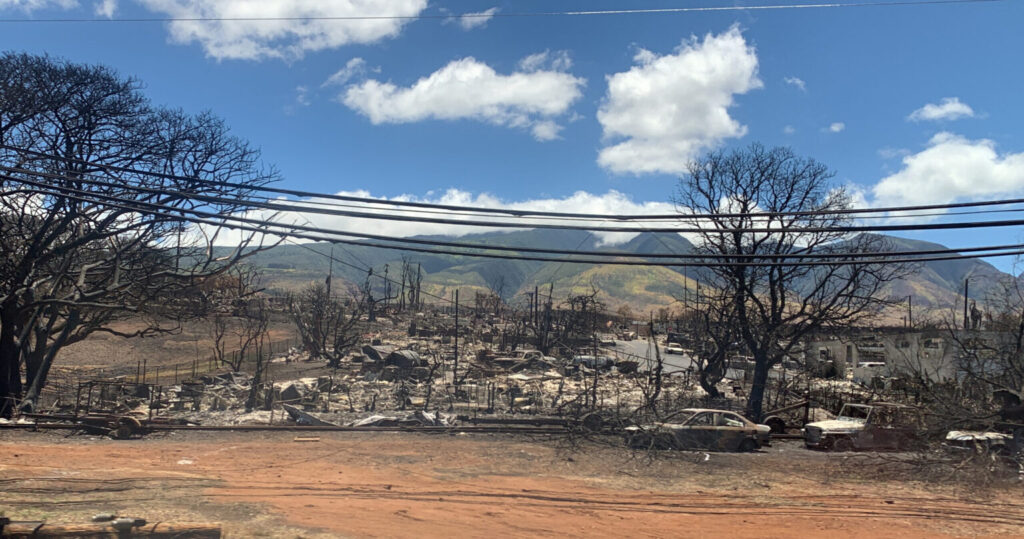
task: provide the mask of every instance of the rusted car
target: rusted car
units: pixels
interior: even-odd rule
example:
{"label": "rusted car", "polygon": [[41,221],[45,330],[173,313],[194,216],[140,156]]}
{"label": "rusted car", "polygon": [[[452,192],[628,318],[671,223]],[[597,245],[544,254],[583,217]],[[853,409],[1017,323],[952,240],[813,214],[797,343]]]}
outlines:
{"label": "rusted car", "polygon": [[882,402],[869,404],[844,404],[836,419],[809,423],[804,428],[805,443],[808,448],[840,451],[863,450],[903,450],[911,448],[920,438],[922,431],[921,411],[913,407],[899,404]]}
{"label": "rusted car", "polygon": [[626,443],[630,447],[638,449],[700,449],[720,451],[753,451],[761,447],[770,445],[770,428],[765,425],[759,425],[734,412],[710,409],[685,409],[666,417],[663,421],[653,424],[628,426],[625,430]]}

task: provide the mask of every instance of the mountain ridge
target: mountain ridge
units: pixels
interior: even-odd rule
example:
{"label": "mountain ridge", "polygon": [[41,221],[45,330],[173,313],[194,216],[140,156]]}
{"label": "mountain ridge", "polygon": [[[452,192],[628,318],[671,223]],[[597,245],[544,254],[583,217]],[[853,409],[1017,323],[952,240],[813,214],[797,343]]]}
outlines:
{"label": "mountain ridge", "polygon": [[[404,252],[405,259],[421,266],[424,273],[424,291],[447,298],[454,289],[464,290],[465,295],[500,287],[505,300],[510,301],[542,285],[547,289],[554,283],[556,300],[595,287],[601,291],[603,301],[610,307],[624,304],[643,310],[671,305],[695,290],[707,270],[698,268],[595,265],[573,263],[481,258],[470,256]],[[249,262],[265,271],[265,285],[272,290],[291,291],[310,281],[322,280],[330,270],[336,278],[354,285],[364,283],[368,266],[397,280],[400,276],[403,254],[401,250],[358,245],[315,244],[283,244],[251,256]],[[959,258],[952,260],[923,262],[910,277],[888,284],[884,293],[892,297],[914,296],[914,307],[928,309],[947,309],[962,306],[964,278],[971,278],[970,298],[981,302],[1000,280],[1015,278],[980,259]],[[486,246],[525,247],[551,249],[561,251],[587,250],[636,254],[683,254],[695,252],[693,244],[676,233],[642,233],[626,242],[614,245],[602,244],[600,238],[589,232],[572,230],[530,229],[472,234],[457,238],[458,242]],[[941,244],[893,236],[884,236],[893,252],[945,249]],[[453,241],[453,236],[416,236],[420,239]],[[336,263],[331,263],[329,256],[332,251]]]}

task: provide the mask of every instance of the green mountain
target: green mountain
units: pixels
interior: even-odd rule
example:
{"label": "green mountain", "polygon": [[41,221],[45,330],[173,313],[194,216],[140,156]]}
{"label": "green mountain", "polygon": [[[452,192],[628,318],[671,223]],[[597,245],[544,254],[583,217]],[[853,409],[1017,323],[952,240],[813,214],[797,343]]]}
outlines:
{"label": "green mountain", "polygon": [[[424,292],[447,298],[457,288],[466,300],[475,293],[497,288],[506,300],[513,301],[540,286],[545,293],[553,287],[556,301],[574,293],[581,293],[593,287],[600,291],[601,300],[610,308],[625,304],[641,310],[670,305],[687,296],[706,279],[704,270],[697,268],[596,265],[522,260],[484,259],[468,256],[417,253],[357,245],[283,244],[252,256],[248,262],[265,270],[264,286],[282,291],[292,291],[312,281],[323,280],[330,270],[336,281],[355,286],[364,282],[370,267],[377,274],[399,279],[403,260],[420,265],[424,274]],[[947,309],[961,306],[964,279],[970,277],[970,297],[981,300],[992,291],[999,280],[1011,277],[984,261],[963,258],[954,260],[925,262],[908,278],[888,284],[885,293],[893,297],[912,296],[915,308]],[[492,246],[544,248],[561,251],[588,250],[644,254],[683,254],[693,251],[693,245],[680,235],[666,233],[644,233],[621,245],[603,246],[599,237],[584,231],[533,229],[510,232],[493,232],[459,237],[425,236],[420,238]],[[888,240],[893,251],[944,249],[940,244],[889,236]],[[381,280],[374,279],[375,286],[380,287]]]}

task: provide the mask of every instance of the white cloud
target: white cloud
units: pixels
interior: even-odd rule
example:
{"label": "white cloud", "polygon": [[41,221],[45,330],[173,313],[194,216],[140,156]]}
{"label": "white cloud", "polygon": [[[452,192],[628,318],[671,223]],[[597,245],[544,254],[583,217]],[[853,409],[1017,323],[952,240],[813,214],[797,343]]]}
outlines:
{"label": "white cloud", "polygon": [[918,153],[904,157],[901,170],[881,180],[872,189],[876,206],[937,204],[948,203],[960,199],[975,199],[999,196],[1024,194],[1024,153],[999,154],[993,141],[984,139],[972,140],[947,132],[936,134],[929,142],[927,148]]}
{"label": "white cloud", "polygon": [[884,147],[878,150],[878,154],[881,158],[886,159],[893,159],[899,157],[904,157],[911,154],[910,150],[900,148]]}
{"label": "white cloud", "polygon": [[834,122],[824,129],[826,131],[832,133],[837,133],[841,132],[845,130],[846,126],[844,122]]}
{"label": "white cloud", "polygon": [[348,44],[369,44],[398,35],[409,19],[312,20],[317,17],[377,16],[416,17],[427,7],[427,0],[138,0],[149,9],[169,17],[190,19],[275,18],[279,20],[237,20],[175,21],[168,24],[172,41],[185,44],[198,42],[209,57],[220,59],[239,59],[258,60],[268,58],[294,59],[302,57],[306,52],[337,48]]}
{"label": "white cloud", "polygon": [[797,77],[784,77],[784,83],[797,87],[800,91],[806,91],[806,85],[805,81]]}
{"label": "white cloud", "polygon": [[487,22],[499,11],[499,7],[493,7],[481,12],[467,13],[456,17],[460,27],[464,30],[470,30],[486,26]]}
{"label": "white cloud", "polygon": [[14,9],[29,12],[39,9],[48,8],[70,9],[76,7],[78,4],[76,0],[0,0],[0,10],[9,9]]}
{"label": "white cloud", "polygon": [[550,120],[544,120],[535,123],[531,129],[531,132],[536,139],[542,141],[547,141],[560,138],[559,133],[563,127],[555,122]]}
{"label": "white cloud", "polygon": [[931,121],[956,120],[962,118],[970,118],[975,116],[975,112],[970,106],[962,102],[957,97],[947,98],[942,99],[938,104],[930,103],[912,112],[907,118],[910,121],[920,122],[921,121]]}
{"label": "white cloud", "polygon": [[320,87],[339,86],[346,84],[352,78],[364,75],[367,69],[365,59],[358,57],[354,57],[347,62],[345,66],[329,77]]}
{"label": "white cloud", "polygon": [[787,135],[791,135],[796,133],[796,129],[792,126],[791,125],[787,125],[782,129],[783,133]]}
{"label": "white cloud", "polygon": [[400,87],[392,83],[369,80],[348,87],[338,98],[348,107],[368,117],[373,124],[396,123],[408,123],[432,119],[448,120],[471,119],[501,126],[530,129],[538,140],[549,140],[556,137],[559,127],[553,120],[566,113],[574,102],[582,96],[581,89],[586,81],[566,73],[551,71],[515,72],[508,75],[499,74],[486,64],[469,57],[452,62],[408,87]]}
{"label": "white cloud", "polygon": [[563,50],[555,51],[546,50],[542,52],[529,55],[520,60],[519,66],[522,71],[528,72],[532,72],[545,69],[555,71],[568,71],[572,66],[572,60],[569,51]]}
{"label": "white cloud", "polygon": [[114,15],[118,6],[117,0],[102,0],[94,3],[94,12],[96,15],[108,18],[113,18]]}
{"label": "white cloud", "polygon": [[707,34],[701,42],[695,37],[683,41],[672,54],[661,56],[642,48],[635,56],[636,65],[629,70],[608,76],[608,92],[596,116],[603,127],[605,139],[626,139],[601,149],[598,159],[599,165],[616,173],[682,173],[690,161],[703,151],[719,146],[725,139],[745,136],[747,128],[728,115],[734,96],[763,86],[757,76],[758,61],[754,48],[748,45],[738,27],[734,26],[720,35]]}
{"label": "white cloud", "polygon": [[[518,201],[506,201],[486,193],[477,194],[457,189],[449,189],[439,196],[430,191],[425,197],[402,195],[389,200],[409,201],[491,208],[618,215],[625,214],[659,214],[672,213],[676,210],[670,202],[635,202],[627,195],[614,190],[601,194],[579,191],[563,198],[547,198]],[[406,237],[422,235],[447,235],[459,237],[475,233],[517,230],[506,228],[493,228],[459,225],[389,221],[299,212],[281,213],[273,217],[270,212],[255,212],[248,214],[249,218],[268,220],[272,219],[280,224],[298,224],[339,231],[371,232],[375,234],[396,237]],[[602,245],[614,245],[626,242],[639,235],[635,233],[619,232],[594,232]],[[374,197],[367,191],[344,191],[336,194],[386,200],[381,197]],[[242,233],[231,233],[218,240],[223,244],[237,243]],[[473,220],[473,218],[457,214],[437,216],[460,220]],[[380,210],[368,209],[370,213],[394,213],[394,208],[386,207]],[[523,219],[524,224],[538,223],[547,221]],[[332,202],[326,199],[311,199],[303,202]],[[306,242],[311,240],[295,240],[301,242]],[[622,226],[632,226],[631,222]]]}
{"label": "white cloud", "polygon": [[296,87],[296,103],[301,106],[309,106],[311,103],[309,96],[309,91],[308,87],[300,85]]}

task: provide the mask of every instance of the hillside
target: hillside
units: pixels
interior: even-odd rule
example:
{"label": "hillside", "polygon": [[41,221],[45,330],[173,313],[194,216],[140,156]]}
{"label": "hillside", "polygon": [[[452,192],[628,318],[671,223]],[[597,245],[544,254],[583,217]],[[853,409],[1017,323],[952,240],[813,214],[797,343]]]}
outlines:
{"label": "hillside", "polygon": [[[447,298],[457,288],[466,299],[499,283],[505,300],[512,301],[539,286],[547,290],[553,283],[555,300],[596,287],[600,291],[602,301],[610,307],[626,304],[641,310],[671,305],[684,296],[683,289],[694,290],[706,272],[696,268],[642,267],[489,259],[464,256],[405,253],[405,259],[422,266],[424,274],[424,291]],[[366,268],[372,267],[377,275],[387,270],[390,277],[398,278],[403,258],[403,251],[360,246],[320,244],[293,245],[284,244],[253,256],[249,262],[265,270],[265,285],[271,289],[290,291],[311,281],[324,279],[330,269],[336,279],[353,285],[365,282]],[[970,297],[982,301],[999,280],[1013,277],[980,260],[961,259],[923,263],[910,278],[890,283],[884,293],[892,298],[912,295],[915,309],[948,310],[962,305],[964,277],[971,277]],[[691,252],[694,246],[683,237],[673,234],[644,233],[621,245],[601,246],[598,238],[584,231],[526,230],[469,235],[458,238],[431,236],[425,238],[495,246],[526,246],[560,250],[600,250],[615,252],[650,254]],[[924,250],[945,248],[940,244],[889,236],[892,250]],[[329,256],[332,252],[335,262],[331,263]]]}

